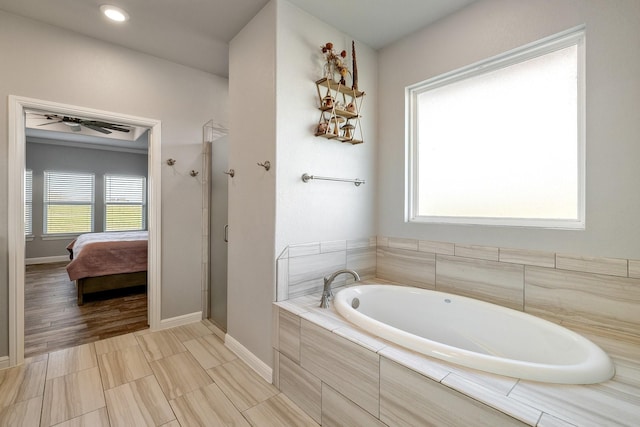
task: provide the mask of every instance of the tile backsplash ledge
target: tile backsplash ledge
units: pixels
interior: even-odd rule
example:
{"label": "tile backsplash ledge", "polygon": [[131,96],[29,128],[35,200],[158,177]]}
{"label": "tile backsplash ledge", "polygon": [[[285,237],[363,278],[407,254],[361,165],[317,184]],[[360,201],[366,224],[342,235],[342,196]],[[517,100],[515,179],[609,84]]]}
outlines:
{"label": "tile backsplash ledge", "polygon": [[[323,284],[322,277],[340,268],[354,269],[364,278],[378,278],[408,285],[466,296],[523,311],[569,326],[587,326],[605,330],[610,329],[640,340],[640,260],[581,256],[550,252],[460,244],[403,238],[379,237],[290,245],[277,260],[277,300],[279,301],[321,291]],[[345,275],[336,280],[337,287],[353,279]]]}

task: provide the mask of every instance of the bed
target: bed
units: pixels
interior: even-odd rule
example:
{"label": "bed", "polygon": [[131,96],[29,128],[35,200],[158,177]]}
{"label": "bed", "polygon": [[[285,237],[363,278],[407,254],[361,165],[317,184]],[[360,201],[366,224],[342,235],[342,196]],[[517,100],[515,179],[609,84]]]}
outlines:
{"label": "bed", "polygon": [[98,292],[147,285],[147,261],[148,231],[137,231],[135,232],[111,232],[82,234],[72,241],[67,247],[71,261],[66,267],[70,280],[76,281],[78,306],[83,304],[85,295]]}

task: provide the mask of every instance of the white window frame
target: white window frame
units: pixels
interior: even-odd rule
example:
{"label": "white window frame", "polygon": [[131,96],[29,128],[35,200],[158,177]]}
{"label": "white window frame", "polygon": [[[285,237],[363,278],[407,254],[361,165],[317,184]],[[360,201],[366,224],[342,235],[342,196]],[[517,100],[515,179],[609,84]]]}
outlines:
{"label": "white window frame", "polygon": [[[141,205],[142,209],[142,228],[129,230],[112,230],[115,231],[139,231],[146,230],[147,202],[147,180],[145,176],[137,175],[109,174],[104,174],[104,220],[103,229],[106,231],[112,231],[107,229],[107,208],[111,205],[134,205],[136,206]],[[132,178],[141,179],[143,184],[142,199],[142,203],[135,203],[131,202],[125,203],[109,203],[107,200],[107,182],[109,177],[119,177],[128,179]]]}
{"label": "white window frame", "polygon": [[[95,228],[95,174],[91,172],[68,171],[52,170],[45,170],[43,177],[43,190],[43,240],[47,240],[47,237],[51,238],[73,236],[88,232],[93,232]],[[47,176],[52,173],[65,174],[84,175],[91,178],[91,203],[84,202],[66,201],[63,203],[52,203],[48,201],[48,181]],[[90,217],[91,223],[90,230],[81,232],[73,231],[66,231],[57,233],[53,233],[49,231],[47,218],[49,205],[76,205],[81,206],[90,205],[91,209],[91,213]]]}
{"label": "white window frame", "polygon": [[[585,229],[585,95],[585,29],[583,25],[468,66],[407,87],[405,91],[406,141],[406,173],[405,222],[417,223],[462,224],[565,229]],[[573,45],[577,46],[578,89],[577,136],[578,151],[577,180],[577,219],[498,218],[486,217],[460,217],[446,216],[434,217],[418,215],[418,130],[418,117],[417,98],[419,94],[429,90],[525,61]]]}

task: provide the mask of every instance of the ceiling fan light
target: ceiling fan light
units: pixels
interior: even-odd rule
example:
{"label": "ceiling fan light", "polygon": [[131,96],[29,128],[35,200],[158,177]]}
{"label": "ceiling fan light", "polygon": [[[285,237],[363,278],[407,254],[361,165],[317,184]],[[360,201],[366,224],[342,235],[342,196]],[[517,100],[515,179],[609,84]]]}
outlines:
{"label": "ceiling fan light", "polygon": [[126,22],[129,18],[129,14],[124,10],[115,6],[109,5],[101,5],[100,8],[101,12],[108,18],[113,21],[118,22]]}

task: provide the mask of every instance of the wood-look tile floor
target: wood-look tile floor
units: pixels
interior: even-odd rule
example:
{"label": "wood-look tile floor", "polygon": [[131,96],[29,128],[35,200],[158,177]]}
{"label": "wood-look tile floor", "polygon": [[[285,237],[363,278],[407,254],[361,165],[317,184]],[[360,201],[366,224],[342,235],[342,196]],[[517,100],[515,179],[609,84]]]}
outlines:
{"label": "wood-look tile floor", "polygon": [[265,426],[319,426],[272,385],[266,382],[224,346],[223,342],[214,334],[212,324],[207,321],[197,323],[156,332],[140,331],[28,358],[23,365],[0,371],[0,426],[7,426],[164,426],[168,427],[205,426]]}
{"label": "wood-look tile floor", "polygon": [[25,357],[30,357],[49,352],[140,330],[147,328],[147,291],[142,287],[99,293],[85,297],[85,305],[77,306],[77,294],[74,281],[70,281],[65,268],[68,262],[28,265],[25,272]]}

